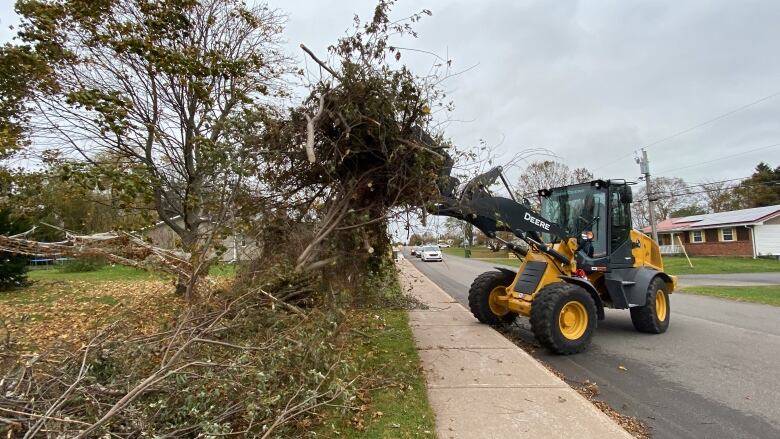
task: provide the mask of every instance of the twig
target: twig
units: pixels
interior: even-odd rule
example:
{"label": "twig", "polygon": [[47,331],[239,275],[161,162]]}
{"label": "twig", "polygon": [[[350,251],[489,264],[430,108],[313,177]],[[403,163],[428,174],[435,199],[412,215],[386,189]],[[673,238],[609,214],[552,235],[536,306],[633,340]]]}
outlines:
{"label": "twig", "polygon": [[[39,414],[27,412],[23,412],[9,409],[2,407],[0,407],[0,411],[2,411],[15,414],[22,415],[34,418],[42,418],[45,416]],[[60,422],[72,423],[76,424],[85,425],[91,425],[85,422],[71,419],[67,419],[49,416],[45,418],[52,420]]]}
{"label": "twig", "polygon": [[221,364],[196,361],[192,361],[172,370],[161,369],[148,377],[129,392],[109,409],[107,413],[96,422],[92,424],[86,429],[80,432],[74,439],[81,439],[87,437],[97,429],[106,423],[115,415],[142,394],[146,389],[187,368],[195,366],[208,367],[215,367]]}
{"label": "twig", "polygon": [[289,310],[305,318],[307,317],[305,313],[300,309],[296,306],[283,301],[270,294],[259,288],[258,291],[269,298],[273,301],[283,306]]}
{"label": "twig", "polygon": [[428,152],[434,155],[443,160],[445,160],[444,156],[434,150],[419,144],[415,142],[404,139],[398,138],[396,140],[403,144],[411,147],[417,149]]}
{"label": "twig", "polygon": [[244,346],[237,345],[225,342],[210,339],[196,338],[192,341],[208,344],[211,344],[223,346],[243,350],[254,350],[261,351],[267,349],[266,347]]}
{"label": "twig", "polygon": [[352,328],[351,331],[367,338],[372,338],[371,335],[368,334],[362,331]]}
{"label": "twig", "polygon": [[84,351],[79,372],[76,378],[70,386],[66,390],[49,408],[31,428],[25,434],[24,439],[31,438],[37,434],[43,426],[47,419],[66,402],[67,399],[77,386],[84,378],[89,368],[87,361],[90,348],[95,345],[95,341],[113,328],[116,324],[113,324],[96,336],[84,347]]}

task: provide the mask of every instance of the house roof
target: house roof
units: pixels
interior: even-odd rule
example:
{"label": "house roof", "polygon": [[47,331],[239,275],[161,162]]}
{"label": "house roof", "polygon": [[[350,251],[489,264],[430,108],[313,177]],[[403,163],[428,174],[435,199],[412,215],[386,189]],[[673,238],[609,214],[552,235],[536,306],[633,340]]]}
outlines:
{"label": "house roof", "polygon": [[[780,205],[768,206],[724,212],[676,218],[669,218],[655,225],[658,232],[666,232],[692,230],[724,226],[747,225],[754,225],[761,224],[765,221],[780,216]],[[649,232],[652,228],[648,227],[643,228],[644,232]]]}

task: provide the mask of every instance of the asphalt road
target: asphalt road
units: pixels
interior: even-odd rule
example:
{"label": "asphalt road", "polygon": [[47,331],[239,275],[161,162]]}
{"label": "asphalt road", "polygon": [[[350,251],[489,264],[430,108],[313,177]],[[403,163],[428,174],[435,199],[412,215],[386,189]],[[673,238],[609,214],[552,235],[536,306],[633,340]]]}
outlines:
{"label": "asphalt road", "polygon": [[[589,351],[571,356],[557,356],[540,349],[533,353],[536,357],[562,372],[567,378],[579,381],[589,380],[598,384],[602,398],[621,413],[636,417],[651,426],[654,438],[780,438],[780,308],[677,293],[671,296],[671,324],[666,334],[652,335],[639,333],[634,330],[627,310],[607,310],[606,320],[600,322]],[[445,255],[445,262],[423,262],[405,253],[423,273],[457,300],[467,306],[467,293],[472,280],[479,274],[493,267],[485,262]],[[522,339],[535,343],[527,319],[522,318],[516,328]],[[754,282],[761,275],[749,275]]]}

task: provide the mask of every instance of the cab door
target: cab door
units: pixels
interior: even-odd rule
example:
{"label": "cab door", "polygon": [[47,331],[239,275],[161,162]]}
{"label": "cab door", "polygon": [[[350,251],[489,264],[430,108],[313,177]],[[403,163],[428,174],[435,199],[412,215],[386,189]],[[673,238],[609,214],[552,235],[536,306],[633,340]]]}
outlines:
{"label": "cab door", "polygon": [[612,268],[625,268],[632,267],[634,263],[634,258],[632,254],[633,244],[630,239],[630,232],[632,228],[630,205],[630,188],[626,185],[612,186],[610,190],[608,207],[609,211],[608,219],[610,266]]}

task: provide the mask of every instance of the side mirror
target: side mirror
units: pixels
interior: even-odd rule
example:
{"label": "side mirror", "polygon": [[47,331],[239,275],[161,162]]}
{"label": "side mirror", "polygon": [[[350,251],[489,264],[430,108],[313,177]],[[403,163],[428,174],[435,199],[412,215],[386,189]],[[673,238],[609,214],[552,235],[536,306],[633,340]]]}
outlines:
{"label": "side mirror", "polygon": [[621,188],[620,193],[620,200],[621,202],[626,204],[634,202],[633,201],[633,196],[631,188],[627,185],[625,185]]}

